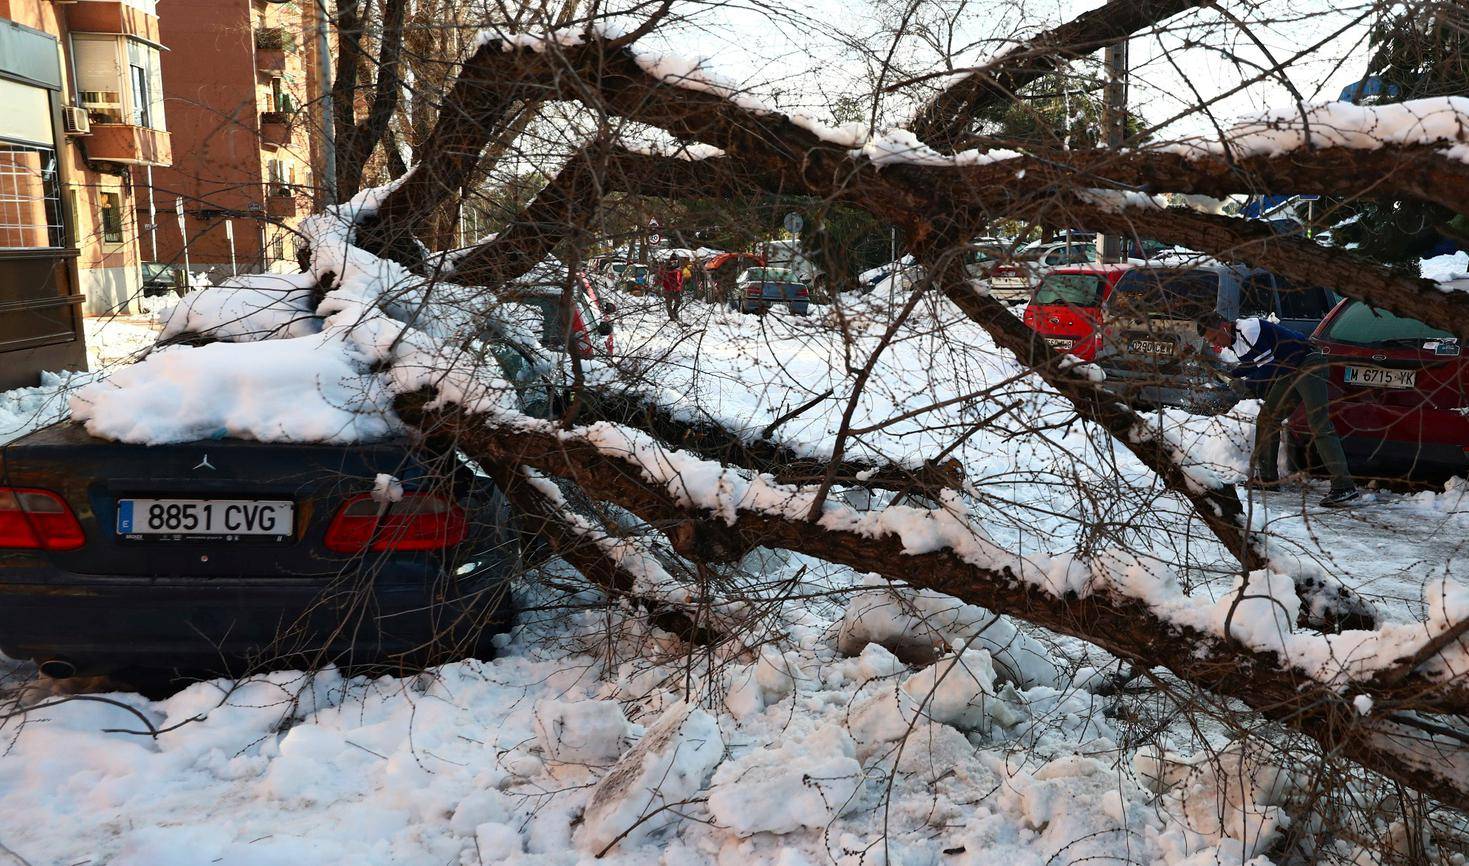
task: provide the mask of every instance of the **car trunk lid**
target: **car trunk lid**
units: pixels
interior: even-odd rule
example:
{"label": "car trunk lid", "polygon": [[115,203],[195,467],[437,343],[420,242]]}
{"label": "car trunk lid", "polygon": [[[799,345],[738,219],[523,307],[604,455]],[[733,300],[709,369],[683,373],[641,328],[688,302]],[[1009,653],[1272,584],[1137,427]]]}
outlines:
{"label": "car trunk lid", "polygon": [[[5,485],[50,490],[64,498],[82,524],[87,542],[79,549],[46,553],[57,568],[77,573],[128,576],[316,576],[340,572],[344,560],[327,554],[320,542],[339,505],[349,497],[372,490],[379,472],[400,477],[410,489],[424,475],[403,441],[341,446],[265,443],[225,439],[166,446],[149,446],[112,442],[91,437],[79,424],[61,423],[32,433],[0,449],[0,477]],[[234,540],[187,538],[177,540],[129,539],[118,531],[119,502],[142,499],[293,503],[293,524],[283,537],[238,535]]]}
{"label": "car trunk lid", "polygon": [[1023,321],[1055,349],[1068,352],[1089,361],[1098,352],[1103,318],[1102,305],[1111,287],[1106,275],[1094,273],[1052,272],[1043,279],[1023,313]]}
{"label": "car trunk lid", "polygon": [[1456,337],[1412,319],[1400,317],[1353,300],[1332,314],[1312,340],[1331,361],[1330,380],[1352,401],[1407,408],[1418,408],[1469,413],[1469,370]]}

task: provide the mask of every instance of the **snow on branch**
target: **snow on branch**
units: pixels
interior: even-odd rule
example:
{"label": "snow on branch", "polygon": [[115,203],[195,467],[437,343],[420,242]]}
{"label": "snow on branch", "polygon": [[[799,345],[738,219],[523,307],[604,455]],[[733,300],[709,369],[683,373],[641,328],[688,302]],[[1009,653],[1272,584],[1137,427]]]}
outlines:
{"label": "snow on branch", "polygon": [[1227,130],[1222,141],[1201,138],[1160,145],[1157,149],[1181,153],[1188,156],[1229,154],[1237,158],[1257,156],[1277,156],[1303,150],[1330,148],[1374,150],[1386,147],[1436,146],[1441,154],[1462,162],[1469,162],[1469,97],[1447,96],[1411,100],[1399,103],[1365,106],[1335,101],[1272,109],[1260,116],[1240,121]]}
{"label": "snow on branch", "polygon": [[700,558],[735,557],[756,544],[787,547],[920,588],[930,589],[1088,641],[1147,666],[1162,665],[1187,682],[1245,702],[1365,766],[1459,807],[1469,806],[1469,777],[1457,763],[1431,765],[1404,755],[1398,744],[1380,745],[1377,738],[1402,734],[1393,723],[1359,719],[1355,698],[1366,694],[1378,712],[1469,712],[1469,694],[1460,681],[1469,664],[1469,652],[1451,642],[1391,682],[1377,677],[1451,627],[1449,615],[1425,623],[1324,635],[1294,632],[1291,623],[1300,604],[1290,577],[1263,570],[1252,573],[1217,601],[1185,594],[1173,572],[1124,551],[1105,551],[1085,561],[1072,556],[1016,555],[996,545],[953,499],[933,509],[895,506],[869,513],[825,501],[815,522],[805,520],[817,492],[781,484],[668,448],[638,431],[607,424],[572,430],[493,409],[473,412],[421,393],[398,399],[398,412],[413,424],[434,431],[477,459],[511,461],[573,480],[592,496],[619,504],[666,530],[677,551]]}

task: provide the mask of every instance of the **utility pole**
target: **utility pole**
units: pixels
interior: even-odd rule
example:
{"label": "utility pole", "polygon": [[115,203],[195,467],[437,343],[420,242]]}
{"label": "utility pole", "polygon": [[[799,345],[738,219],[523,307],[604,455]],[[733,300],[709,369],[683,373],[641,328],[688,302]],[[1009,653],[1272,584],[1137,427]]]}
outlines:
{"label": "utility pole", "polygon": [[329,35],[330,16],[327,8],[328,0],[317,0],[317,50],[318,74],[321,90],[320,104],[322,114],[323,140],[323,187],[326,205],[338,204],[337,197],[334,110],[332,95],[331,53]]}
{"label": "utility pole", "polygon": [[[1103,122],[1106,147],[1118,150],[1126,140],[1128,53],[1128,43],[1125,39],[1104,48],[1104,65],[1107,77],[1104,92]],[[1119,262],[1123,260],[1123,238],[1118,235],[1108,234],[1102,236],[1101,258],[1103,262]]]}

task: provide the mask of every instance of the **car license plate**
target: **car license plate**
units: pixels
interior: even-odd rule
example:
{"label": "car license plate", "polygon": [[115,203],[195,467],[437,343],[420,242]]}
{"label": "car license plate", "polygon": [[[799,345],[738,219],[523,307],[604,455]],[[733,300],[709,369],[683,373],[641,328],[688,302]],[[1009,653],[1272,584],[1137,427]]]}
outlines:
{"label": "car license plate", "polygon": [[294,530],[294,504],[290,501],[258,500],[146,499],[120,499],[117,511],[117,534],[129,540],[197,540],[204,539],[230,541],[246,538],[281,541],[291,537]]}
{"label": "car license plate", "polygon": [[1170,341],[1142,339],[1131,339],[1128,344],[1128,352],[1132,354],[1145,354],[1159,356],[1172,356],[1175,352],[1175,344]]}
{"label": "car license plate", "polygon": [[1409,389],[1416,387],[1416,371],[1375,367],[1349,366],[1344,366],[1344,383],[1353,385],[1400,389]]}
{"label": "car license plate", "polygon": [[1075,341],[1071,338],[1058,338],[1052,337],[1045,340],[1051,348],[1057,350],[1071,350],[1074,346]]}

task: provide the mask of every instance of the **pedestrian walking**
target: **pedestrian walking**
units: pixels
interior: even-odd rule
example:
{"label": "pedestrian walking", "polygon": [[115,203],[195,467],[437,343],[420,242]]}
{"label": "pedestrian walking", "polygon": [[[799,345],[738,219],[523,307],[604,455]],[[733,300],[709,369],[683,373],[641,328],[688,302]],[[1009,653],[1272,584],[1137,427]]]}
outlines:
{"label": "pedestrian walking", "polygon": [[670,321],[677,321],[679,308],[682,297],[684,282],[683,268],[677,260],[666,264],[662,272],[661,281],[662,292],[666,310]]}
{"label": "pedestrian walking", "polygon": [[1257,421],[1252,463],[1254,470],[1252,485],[1265,488],[1278,486],[1277,458],[1281,425],[1299,405],[1303,404],[1317,454],[1331,477],[1331,490],[1319,503],[1325,507],[1342,507],[1361,496],[1349,469],[1341,442],[1330,416],[1330,401],[1326,375],[1326,359],[1314,350],[1305,335],[1260,318],[1246,318],[1235,322],[1215,312],[1198,322],[1198,332],[1215,346],[1227,348],[1238,361],[1229,387],[1241,396],[1260,396],[1262,402]]}

